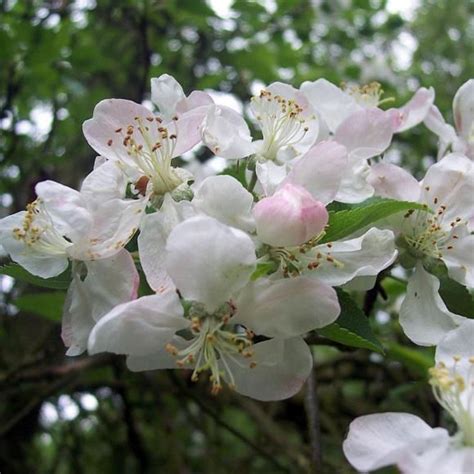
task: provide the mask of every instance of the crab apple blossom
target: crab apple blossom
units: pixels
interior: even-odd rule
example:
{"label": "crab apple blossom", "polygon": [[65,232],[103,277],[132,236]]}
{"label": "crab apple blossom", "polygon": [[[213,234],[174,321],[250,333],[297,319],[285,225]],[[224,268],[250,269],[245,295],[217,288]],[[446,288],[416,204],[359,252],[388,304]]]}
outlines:
{"label": "crab apple blossom", "polygon": [[258,162],[284,162],[308,150],[321,135],[316,114],[306,99],[300,92],[289,85],[277,82],[271,84],[257,96],[252,97],[250,105],[254,116],[262,134],[262,139],[253,141],[247,124],[241,115],[227,107],[219,106],[209,109],[208,114],[202,128],[203,142],[217,155],[228,158],[241,158],[254,154]]}
{"label": "crab apple blossom", "polygon": [[[380,105],[392,101],[392,98],[382,99],[384,92],[380,84],[376,82],[361,86],[345,84],[340,88],[325,79],[319,79],[313,82],[309,81],[304,82],[300,89],[315,110],[319,111],[331,132],[335,133],[338,127],[353,114],[368,109],[379,109]],[[396,112],[397,119],[392,122],[394,132],[401,132],[413,127],[420,123],[424,120],[434,101],[434,89],[419,88],[407,104],[398,109],[390,109]]]}
{"label": "crab apple blossom", "polygon": [[372,168],[370,180],[380,196],[417,201],[426,205],[427,210],[409,211],[392,223],[392,227],[399,234],[397,241],[402,252],[406,254],[405,262],[414,262],[416,269],[408,284],[407,295],[400,309],[400,321],[407,335],[418,344],[428,345],[436,344],[447,330],[452,329],[458,324],[460,317],[449,312],[437,293],[439,286],[436,279],[423,269],[423,263],[429,266],[432,261],[439,261],[446,265],[449,276],[460,283],[470,288],[474,287],[474,237],[471,233],[474,216],[472,201],[474,190],[474,168],[471,160],[461,154],[450,154],[429,168],[423,180],[419,183],[406,171],[394,165],[379,163]]}
{"label": "crab apple blossom", "polygon": [[56,276],[68,268],[69,260],[92,261],[110,257],[119,252],[137,231],[144,209],[144,202],[139,200],[125,199],[126,183],[120,170],[110,161],[97,167],[84,181],[80,192],[52,181],[41,182],[35,187],[37,199],[28,205],[26,210],[6,217],[0,220],[0,234],[3,246],[12,258],[32,274],[45,278]]}
{"label": "crab apple blossom", "polygon": [[[146,370],[169,367],[187,367],[193,369],[193,379],[197,379],[201,372],[210,371],[213,392],[219,392],[224,379],[238,391],[260,399],[286,398],[299,390],[311,367],[311,355],[300,336],[311,329],[324,326],[335,320],[339,312],[337,297],[333,289],[306,278],[282,281],[276,284],[269,281],[259,281],[257,286],[249,281],[256,262],[255,249],[251,239],[242,231],[227,226],[207,216],[198,216],[186,220],[174,227],[168,238],[165,258],[167,271],[182,296],[188,303],[185,312],[175,291],[166,291],[159,295],[146,296],[117,307],[95,325],[89,340],[89,352],[107,351],[128,354],[128,365],[134,370]],[[274,339],[253,344],[253,332]],[[270,386],[262,384],[272,373],[275,377]],[[289,306],[293,309],[292,319],[286,317]],[[289,351],[293,355],[283,360],[281,356]],[[268,369],[268,375],[260,377]]]}
{"label": "crab apple blossom", "polygon": [[178,83],[169,75],[152,80],[152,97],[164,112],[156,115],[142,105],[128,100],[118,99],[107,99],[100,102],[94,109],[93,117],[83,123],[83,131],[86,139],[94,150],[103,156],[118,163],[131,182],[141,184],[145,180],[145,191],[160,195],[171,192],[191,179],[191,174],[183,169],[172,167],[172,160],[195,146],[201,139],[200,127],[207,113],[208,107],[212,105],[212,100],[206,93],[197,91],[186,98]]}
{"label": "crab apple blossom", "polygon": [[474,321],[468,319],[458,328],[446,334],[436,349],[436,366],[430,370],[430,381],[436,399],[457,424],[457,432],[450,436],[445,428],[432,428],[417,416],[406,413],[390,413],[362,416],[351,423],[348,435],[343,445],[344,453],[351,464],[360,471],[370,471],[389,465],[396,465],[403,473],[410,474],[438,473],[443,474],[464,474],[470,472],[474,463],[474,352],[472,342],[474,338]]}
{"label": "crab apple blossom", "polygon": [[439,137],[439,149],[438,158],[441,159],[449,148],[454,152],[462,153],[471,159],[474,159],[474,80],[470,79],[461,86],[454,97],[453,104],[453,111],[455,128],[446,123],[442,115],[437,107],[433,105],[430,110],[424,121],[425,125],[434,133]]}

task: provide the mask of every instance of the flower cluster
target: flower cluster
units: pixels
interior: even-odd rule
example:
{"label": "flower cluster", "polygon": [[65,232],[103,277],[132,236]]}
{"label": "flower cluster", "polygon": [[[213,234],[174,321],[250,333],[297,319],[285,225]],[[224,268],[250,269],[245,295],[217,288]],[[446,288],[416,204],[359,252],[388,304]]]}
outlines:
{"label": "flower cluster", "polygon": [[[207,376],[213,393],[218,393],[225,384],[242,394],[261,400],[284,399],[299,391],[312,369],[313,360],[305,336],[336,321],[342,312],[336,287],[367,291],[380,275],[401,264],[409,276],[407,291],[400,309],[400,323],[407,336],[418,345],[437,345],[437,365],[431,372],[431,383],[440,402],[456,420],[461,430],[453,439],[443,429],[433,429],[410,415],[375,415],[355,421],[345,445],[346,456],[359,470],[397,463],[407,472],[422,472],[418,466],[444,462],[466,463],[474,444],[472,351],[457,341],[472,328],[466,318],[450,311],[440,295],[437,269],[441,268],[455,281],[471,289],[474,285],[474,210],[471,199],[474,194],[474,80],[462,85],[454,100],[455,129],[446,123],[435,105],[435,91],[421,87],[404,107],[387,109],[380,84],[336,86],[323,79],[303,83],[299,89],[275,82],[252,98],[248,109],[255,138],[245,118],[233,109],[216,103],[205,91],[195,91],[187,96],[175,78],[164,74],[151,82],[151,98],[157,110],[123,99],[102,100],[82,128],[86,139],[98,155],[93,169],[78,191],[49,180],[36,185],[37,199],[20,212],[0,220],[1,243],[12,259],[33,275],[50,279],[70,268],[71,280],[63,313],[62,334],[68,355],[104,352],[125,354],[130,371],[176,368],[189,369],[192,381]],[[382,157],[396,135],[423,123],[440,137],[439,156],[421,181]],[[229,164],[228,171],[219,175],[191,174],[189,166],[177,167],[174,160],[200,144]],[[333,232],[333,218],[341,212],[359,211],[360,225],[342,235]],[[363,209],[383,201],[396,210],[376,218]],[[435,439],[439,450],[430,449]]]}

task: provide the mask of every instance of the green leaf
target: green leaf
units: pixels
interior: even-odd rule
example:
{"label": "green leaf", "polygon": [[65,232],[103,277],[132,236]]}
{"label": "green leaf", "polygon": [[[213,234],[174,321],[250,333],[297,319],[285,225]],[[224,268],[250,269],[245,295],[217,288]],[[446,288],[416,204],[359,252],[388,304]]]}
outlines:
{"label": "green leaf", "polygon": [[319,334],[329,339],[351,347],[364,348],[384,354],[384,349],[380,342],[373,333],[368,319],[349,294],[340,289],[336,289],[341,308],[341,312],[337,320],[327,327],[318,330]]}
{"label": "green leaf", "polygon": [[448,277],[440,278],[440,286],[439,293],[441,297],[450,311],[456,314],[470,318],[474,318],[474,300],[473,296],[465,286]]}
{"label": "green leaf", "polygon": [[329,224],[327,232],[320,243],[330,242],[344,238],[365,227],[372,224],[380,219],[388,217],[399,212],[415,209],[428,211],[425,205],[419,203],[380,198],[371,198],[369,200],[345,210],[329,212]]}
{"label": "green leaf", "polygon": [[16,307],[22,311],[39,315],[47,319],[54,321],[58,321],[61,319],[63,306],[65,301],[66,293],[64,292],[45,292],[43,293],[26,294],[17,298],[14,303]]}
{"label": "green leaf", "polygon": [[45,279],[31,274],[22,267],[20,265],[12,263],[0,267],[0,274],[11,276],[17,280],[27,283],[42,287],[54,289],[67,289],[71,280],[71,274],[69,269],[56,277]]}

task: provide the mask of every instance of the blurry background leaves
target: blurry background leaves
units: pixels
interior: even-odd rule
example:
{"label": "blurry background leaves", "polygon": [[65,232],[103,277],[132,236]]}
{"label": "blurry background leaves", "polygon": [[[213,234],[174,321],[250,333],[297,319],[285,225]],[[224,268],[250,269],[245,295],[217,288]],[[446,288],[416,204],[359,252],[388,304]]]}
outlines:
{"label": "blurry background leaves", "polygon": [[[149,78],[165,73],[173,74],[187,90],[211,88],[221,92],[216,99],[244,110],[250,95],[269,82],[280,80],[297,86],[303,81],[324,77],[334,82],[378,80],[397,106],[407,100],[419,85],[436,87],[436,102],[447,119],[452,120],[451,100],[458,87],[474,73],[474,4],[468,0],[254,0],[74,0],[4,0],[0,2],[0,210],[1,216],[22,209],[34,196],[34,184],[51,178],[76,187],[91,168],[95,156],[81,135],[81,125],[99,100],[110,96],[149,101]],[[0,276],[2,314],[0,320],[0,469],[2,473],[102,473],[167,472],[171,473],[304,472],[309,471],[309,444],[302,393],[287,402],[261,404],[226,391],[216,399],[209,395],[206,383],[190,384],[186,373],[133,374],[126,371],[121,358],[105,357],[65,359],[58,321],[58,303],[65,296],[57,290],[32,288],[18,276]],[[394,313],[403,283],[385,278],[388,301],[369,295],[357,303],[370,314],[373,331],[387,350],[386,356],[340,346],[316,335],[314,348],[321,414],[323,473],[353,472],[342,457],[341,444],[349,422],[357,415],[384,410],[403,410],[422,415],[429,423],[443,423],[424,378],[433,355],[412,345],[402,336]],[[404,163],[420,176],[436,154],[436,139],[421,126],[396,138],[390,159]],[[206,160],[208,153],[200,149],[188,159]]]}

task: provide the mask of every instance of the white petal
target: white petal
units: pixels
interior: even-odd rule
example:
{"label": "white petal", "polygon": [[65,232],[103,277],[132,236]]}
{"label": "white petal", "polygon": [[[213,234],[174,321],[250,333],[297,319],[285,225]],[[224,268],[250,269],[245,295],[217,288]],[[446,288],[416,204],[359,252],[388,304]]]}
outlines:
{"label": "white petal", "polygon": [[209,177],[204,180],[198,188],[194,195],[192,202],[199,210],[210,216],[215,218],[225,224],[250,232],[254,231],[255,225],[251,212],[253,204],[253,196],[241,184],[241,183],[231,176],[222,175]]}
{"label": "white petal", "polygon": [[[448,367],[454,364],[453,356],[460,356],[461,358],[470,359],[474,354],[474,349],[473,345],[474,337],[474,320],[466,318],[459,326],[446,334],[437,345],[435,359],[437,363],[441,362],[445,363]],[[469,365],[468,360],[466,360],[467,364]]]}
{"label": "white petal", "polygon": [[256,171],[258,179],[263,189],[265,195],[268,196],[273,194],[280,183],[284,180],[288,173],[288,169],[286,164],[280,166],[271,161],[267,161],[262,163],[257,161],[256,167]]}
{"label": "white petal", "polygon": [[135,234],[139,227],[147,201],[147,198],[133,200],[131,199],[115,199],[104,202],[95,210],[94,217],[94,226],[90,234],[86,240],[79,242],[77,246],[69,248],[69,254],[74,258],[82,260],[93,260],[113,256],[123,248]]}
{"label": "white petal", "polygon": [[452,239],[446,242],[442,258],[448,269],[449,277],[470,288],[474,288],[474,235],[470,234],[465,226],[456,226],[451,233],[456,234],[457,239]]}
{"label": "white petal", "polygon": [[351,423],[348,435],[343,444],[343,450],[346,457],[353,466],[360,471],[370,471],[382,467],[400,463],[413,453],[429,451],[435,443],[440,445],[449,443],[449,436],[446,430],[439,428],[433,429],[417,416],[406,413],[384,413],[364,416],[357,418]]}
{"label": "white petal", "polygon": [[185,99],[185,95],[181,85],[177,82],[175,78],[167,74],[163,74],[157,78],[151,78],[151,99],[154,104],[158,106],[160,112],[164,115],[167,120],[171,119],[176,113],[176,106],[181,100]]}
{"label": "white petal", "polygon": [[378,196],[400,200],[418,202],[420,195],[420,186],[418,182],[409,172],[402,168],[392,164],[381,162],[370,167],[370,173],[367,179],[368,183],[372,185],[375,190],[375,194]]}
{"label": "white petal", "polygon": [[59,234],[67,237],[74,242],[78,241],[90,231],[93,222],[93,218],[87,207],[87,202],[81,194],[77,191],[61,184],[49,180],[38,183],[35,188],[36,193],[43,203],[52,221],[52,224]]}
{"label": "white petal", "polygon": [[374,192],[374,189],[368,181],[370,173],[370,167],[366,160],[359,160],[358,158],[351,157],[349,164],[346,168],[342,170],[342,178],[340,186],[335,199],[337,201],[347,203],[359,203],[373,196]]}
{"label": "white petal", "polygon": [[189,321],[183,317],[183,310],[177,294],[173,290],[163,294],[157,295],[145,296],[131,302],[119,305],[97,322],[90,335],[88,346],[89,353],[107,352],[143,356],[155,353],[171,340],[176,331],[189,327]]}
{"label": "white petal", "polygon": [[444,156],[449,145],[457,141],[457,137],[456,132],[452,126],[446,123],[442,115],[437,107],[433,105],[426,116],[424,122],[425,126],[439,137],[439,143],[438,160]]}
{"label": "white petal", "polygon": [[470,79],[459,88],[453,100],[453,109],[455,124],[459,134],[465,141],[472,141],[472,137],[474,124],[474,79]]}
{"label": "white petal", "polygon": [[314,329],[321,328],[334,322],[340,313],[340,309],[336,292],[333,288],[321,282],[307,277],[302,276],[293,278],[285,278],[278,280],[260,279],[245,286],[236,303],[237,313],[232,321],[244,325],[256,333],[272,337],[291,337],[301,335]]}
{"label": "white petal", "polygon": [[[170,354],[164,347],[154,352],[154,353],[140,356],[136,355],[129,355],[126,362],[127,366],[130,370],[135,372],[142,371],[146,371],[164,369],[169,369],[178,368],[176,363],[177,357]],[[175,335],[168,342],[179,350],[185,349],[191,342],[184,339],[179,336]],[[191,368],[191,364],[187,364],[185,368]]]}
{"label": "white petal", "polygon": [[94,169],[84,180],[82,184],[80,193],[86,201],[89,209],[94,208],[106,201],[117,198],[125,198],[127,183],[127,177],[119,167],[115,161],[107,161]]}
{"label": "white petal", "polygon": [[348,165],[347,156],[347,150],[342,146],[332,141],[326,141],[319,143],[313,147],[298,160],[289,174],[285,181],[302,186],[310,192],[314,198],[326,204],[334,200],[340,185],[342,175],[341,170],[345,169]]}
{"label": "white petal", "polygon": [[399,133],[409,129],[417,125],[423,121],[429,112],[434,100],[435,92],[433,88],[428,89],[424,88],[419,88],[409,102],[397,110],[401,116],[401,124],[397,127],[396,132]]}
{"label": "white petal", "polygon": [[313,82],[304,82],[301,87],[301,90],[315,110],[320,112],[330,131],[334,132],[343,121],[353,113],[362,109],[349,94],[346,93],[336,86],[325,79],[320,79]]}
{"label": "white petal", "polygon": [[[134,163],[127,153],[128,149],[123,144],[126,129],[128,125],[136,125],[135,117],[140,117],[144,119],[153,115],[147,108],[132,101],[120,99],[106,99],[98,103],[94,109],[92,118],[84,122],[83,127],[83,133],[90,146],[99,154],[111,160],[118,161],[122,161],[133,166]],[[136,140],[140,141],[139,137],[135,136]],[[120,129],[122,132],[115,132]]]}
{"label": "white petal", "polygon": [[[346,283],[357,277],[376,275],[393,263],[397,255],[394,242],[394,235],[392,231],[372,228],[360,237],[344,241],[337,241],[329,244],[323,244],[315,247],[314,251],[307,255],[308,261],[314,261],[319,263],[316,269],[310,270],[307,274],[323,281],[332,286],[338,286]],[[314,259],[314,254],[320,254],[319,258]]]}
{"label": "white petal", "polygon": [[334,138],[337,142],[345,146],[349,151],[351,157],[355,157],[359,159],[366,159],[380,155],[388,148],[391,142],[393,134],[393,112],[389,111],[383,111],[377,108],[371,108],[362,110],[351,115],[338,127],[335,133]]}
{"label": "white petal", "polygon": [[155,213],[146,215],[141,224],[141,228],[138,240],[138,246],[141,264],[148,283],[153,290],[161,293],[169,289],[175,289],[175,286],[167,272],[165,264],[165,251],[167,239],[173,228],[186,219],[195,215],[195,211],[192,205],[186,201],[175,202],[168,193],[166,194],[162,205],[159,211]]}
{"label": "white petal", "polygon": [[445,229],[450,230],[450,223],[459,217],[469,222],[474,219],[474,207],[472,204],[472,197],[474,194],[474,163],[468,158],[459,154],[452,153],[446,156],[441,160],[430,167],[427,172],[422,182],[422,202],[426,203],[432,208],[437,210],[442,205],[446,207],[443,213],[443,221]]}
{"label": "white petal", "polygon": [[227,226],[210,217],[199,216],[188,220],[175,227],[169,236],[167,244],[166,266],[169,274],[180,291],[186,299],[194,300],[205,304],[210,312],[229,299],[231,295],[246,284],[255,267],[256,262],[255,249],[252,240],[242,231]]}
{"label": "white petal", "polygon": [[293,338],[289,339],[273,339],[255,344],[252,360],[256,362],[256,367],[249,368],[247,359],[237,362],[231,360],[227,361],[234,377],[236,391],[244,395],[263,401],[280,400],[288,398],[296,394],[301,388],[311,371],[313,364],[311,352],[304,340],[300,338]]}
{"label": "white petal", "polygon": [[243,158],[253,153],[252,138],[247,124],[242,116],[229,107],[221,106],[211,106],[208,110],[205,120],[202,127],[202,139],[204,143],[214,154],[224,158],[232,159]]}
{"label": "white petal", "polygon": [[26,245],[24,241],[16,238],[13,230],[17,228],[22,228],[26,211],[22,211],[8,216],[0,220],[0,241],[5,251],[10,255],[11,259],[19,264],[29,272],[34,275],[44,278],[50,278],[59,275],[68,268],[68,258],[65,250],[61,251],[54,249],[52,253],[48,253],[43,250],[39,250],[32,246]]}
{"label": "white petal", "polygon": [[400,309],[400,323],[406,335],[414,342],[419,345],[429,346],[438,344],[447,332],[457,327],[459,321],[465,319],[450,312],[441,298],[438,292],[440,284],[438,279],[425,271],[420,261],[414,273],[408,282],[407,291],[405,298]]}
{"label": "white petal", "polygon": [[136,298],[139,282],[139,276],[131,256],[126,250],[122,251],[113,257],[93,262],[87,262],[87,275],[83,281],[76,272],[69,288],[63,313],[62,328],[62,337],[65,344],[69,349],[66,355],[78,355],[86,350],[88,337],[96,321],[113,309],[117,305],[132,300]]}

